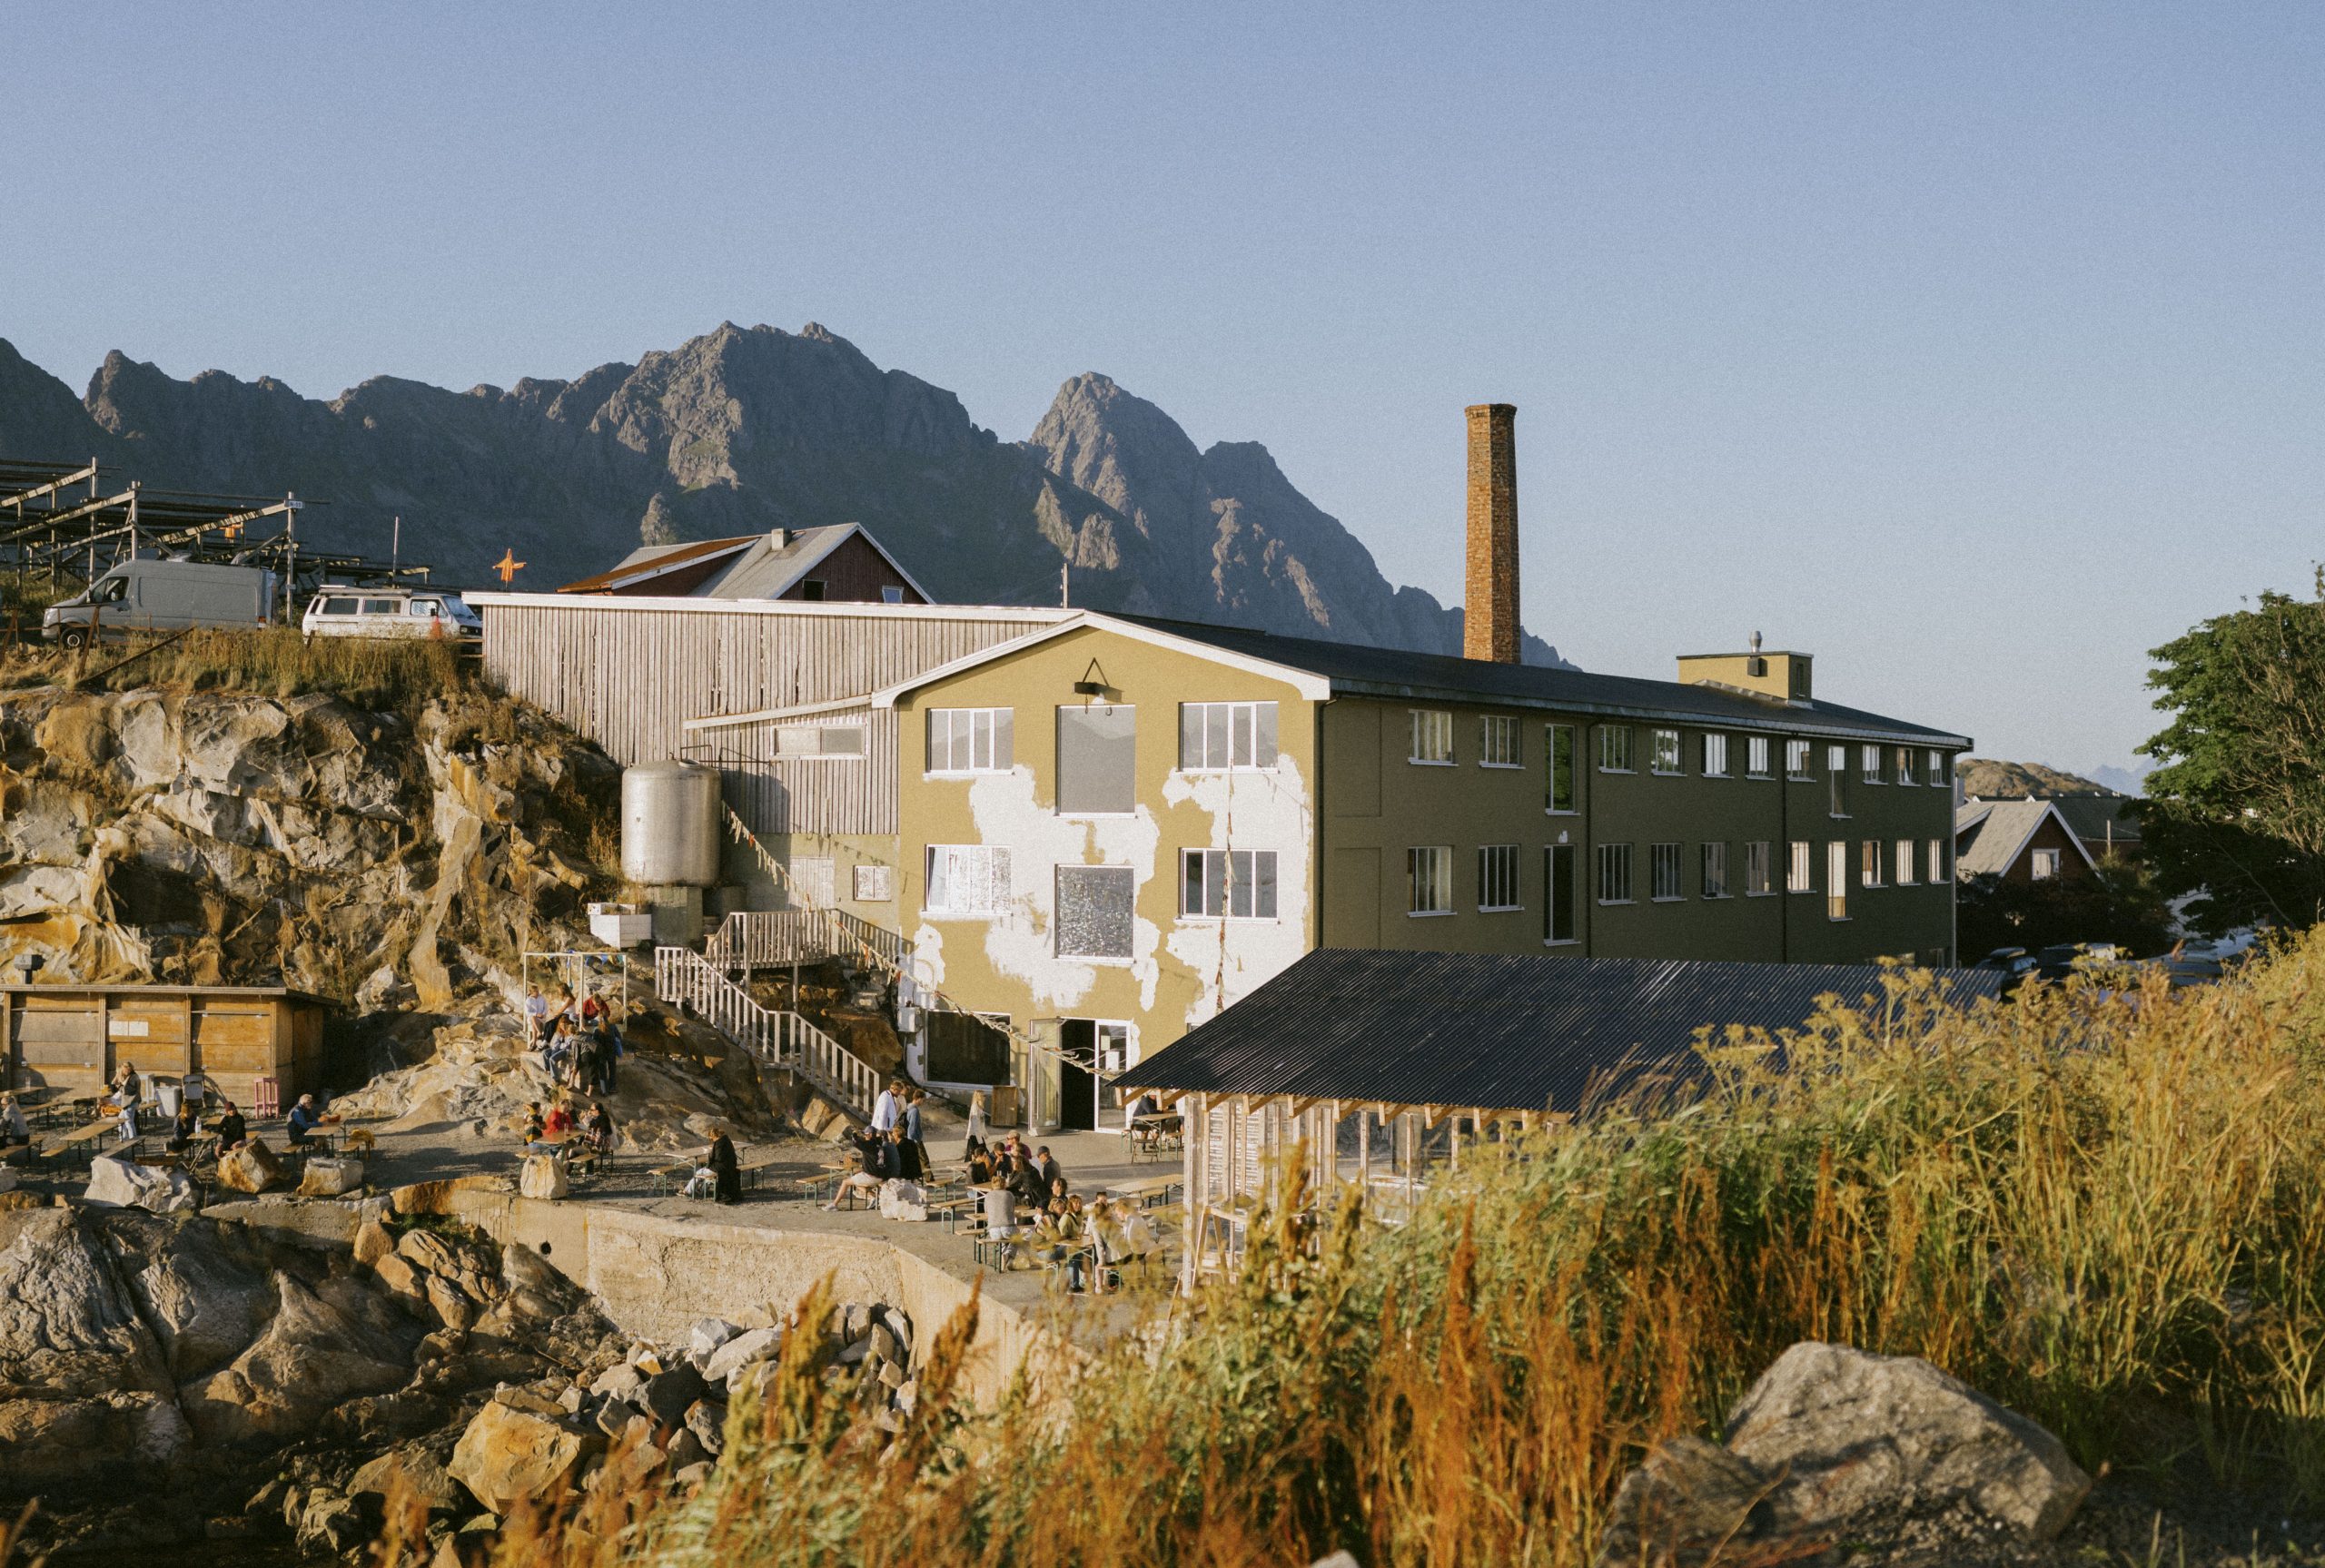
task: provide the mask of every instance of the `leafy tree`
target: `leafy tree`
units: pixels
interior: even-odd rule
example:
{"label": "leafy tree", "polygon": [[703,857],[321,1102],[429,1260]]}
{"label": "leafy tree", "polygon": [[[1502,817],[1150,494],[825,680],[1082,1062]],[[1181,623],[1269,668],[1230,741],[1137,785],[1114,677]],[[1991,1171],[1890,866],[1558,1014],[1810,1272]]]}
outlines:
{"label": "leafy tree", "polygon": [[2140,807],[2146,860],[2166,894],[2203,893],[2183,912],[2191,922],[2211,932],[2260,922],[2300,928],[2325,919],[2325,567],[2320,567],[2311,600],[2265,592],[2254,607],[2213,618],[2151,653],[2157,707],[2174,715],[2171,723],[2139,749],[2161,764],[2146,780],[2147,799]]}
{"label": "leafy tree", "polygon": [[2033,952],[2043,947],[2077,942],[2117,944],[2137,956],[2153,955],[2171,947],[2171,921],[2163,900],[2143,866],[2110,860],[2084,877],[2060,876],[2035,882],[2011,882],[1992,874],[1965,878],[1956,891],[1957,943],[1962,959],[1971,962],[1999,947],[2017,946]]}

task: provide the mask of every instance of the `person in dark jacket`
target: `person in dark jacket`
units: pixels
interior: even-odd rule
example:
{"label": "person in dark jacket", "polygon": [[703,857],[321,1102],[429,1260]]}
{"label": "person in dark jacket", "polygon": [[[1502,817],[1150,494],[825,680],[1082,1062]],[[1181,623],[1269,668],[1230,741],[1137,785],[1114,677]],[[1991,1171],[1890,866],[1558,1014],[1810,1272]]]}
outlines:
{"label": "person in dark jacket", "polygon": [[715,1176],[714,1199],[723,1204],[739,1203],[741,1197],[740,1173],[737,1152],[729,1136],[722,1130],[710,1147],[705,1161]]}
{"label": "person in dark jacket", "polygon": [[182,1152],[190,1146],[199,1129],[198,1119],[191,1102],[182,1100],[170,1136],[165,1142],[164,1148],[173,1152]]}
{"label": "person in dark jacket", "polygon": [[232,1101],[223,1101],[224,1109],[220,1118],[217,1129],[219,1153],[223,1153],[240,1146],[248,1139],[246,1121]]}
{"label": "person in dark jacket", "polygon": [[890,1129],[895,1176],[909,1181],[917,1181],[922,1178],[925,1169],[919,1145],[908,1138],[903,1126]]}
{"label": "person in dark jacket", "polygon": [[822,1207],[827,1211],[836,1211],[843,1197],[852,1189],[876,1195],[885,1178],[894,1173],[891,1152],[894,1147],[881,1132],[867,1128],[854,1136],[850,1143],[859,1159],[859,1169],[844,1176],[836,1187],[831,1200]]}
{"label": "person in dark jacket", "polygon": [[1049,1197],[1048,1187],[1034,1166],[1021,1151],[1013,1158],[1006,1182],[1009,1190],[1015,1194],[1021,1208],[1029,1213],[1044,1208]]}

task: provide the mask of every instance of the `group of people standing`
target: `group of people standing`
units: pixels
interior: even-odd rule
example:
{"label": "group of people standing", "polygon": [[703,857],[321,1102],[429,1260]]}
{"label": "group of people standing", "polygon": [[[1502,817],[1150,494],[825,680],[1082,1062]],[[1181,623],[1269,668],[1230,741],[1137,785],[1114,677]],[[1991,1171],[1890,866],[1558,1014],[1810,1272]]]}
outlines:
{"label": "group of people standing", "polygon": [[824,1208],[836,1211],[843,1196],[855,1188],[876,1193],[887,1179],[925,1180],[931,1168],[923,1136],[925,1090],[898,1080],[891,1080],[876,1100],[873,1115],[867,1126],[850,1139],[860,1167],[844,1176]]}
{"label": "group of people standing", "polygon": [[578,1001],[569,989],[560,988],[555,1005],[535,984],[529,987],[523,1006],[529,1048],[542,1050],[551,1080],[561,1087],[602,1099],[616,1091],[618,1062],[626,1050],[609,1004],[594,990]]}

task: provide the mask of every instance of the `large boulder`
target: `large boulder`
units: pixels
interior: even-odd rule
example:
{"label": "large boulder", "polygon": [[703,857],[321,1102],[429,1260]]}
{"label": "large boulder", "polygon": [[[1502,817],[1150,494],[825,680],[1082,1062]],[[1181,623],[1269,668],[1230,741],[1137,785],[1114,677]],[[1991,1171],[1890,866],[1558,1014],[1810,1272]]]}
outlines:
{"label": "large boulder", "polygon": [[142,1165],[112,1157],[99,1157],[92,1160],[90,1179],[83,1198],[91,1205],[102,1208],[136,1208],[158,1214],[191,1210],[198,1205],[189,1179],[183,1171]]}
{"label": "large boulder", "polygon": [[315,1157],[306,1162],[297,1190],[300,1196],[322,1198],[336,1197],[361,1191],[364,1185],[364,1164],[360,1159]]}
{"label": "large boulder", "polygon": [[[161,1349],[104,1249],[93,1218],[54,1208],[0,1213],[0,1387],[39,1391],[49,1395],[100,1395],[116,1390],[167,1391],[171,1385]],[[5,1445],[0,1444],[0,1471],[7,1464]]]}
{"label": "large boulder", "polygon": [[183,1415],[168,1395],[148,1391],[122,1391],[87,1398],[0,1398],[0,1488],[15,1493],[84,1481],[128,1467],[153,1470],[183,1455],[191,1439]]}
{"label": "large boulder", "polygon": [[105,1216],[100,1228],[117,1274],[158,1340],[173,1381],[182,1383],[225,1366],[259,1337],[278,1307],[272,1246],[258,1228],[200,1218],[173,1222],[131,1210]]}
{"label": "large boulder", "polygon": [[260,1139],[252,1139],[220,1156],[218,1166],[218,1185],[229,1190],[252,1194],[263,1192],[283,1183],[284,1176],[280,1159]]}
{"label": "large boulder", "polygon": [[497,1399],[483,1407],[461,1435],[447,1471],[489,1510],[504,1515],[526,1501],[551,1501],[567,1490],[582,1461],[603,1447],[603,1437],[569,1427],[555,1416],[516,1407]]}
{"label": "large boulder", "polygon": [[402,1335],[383,1301],[351,1279],[331,1280],[313,1289],[285,1272],[274,1276],[278,1307],[265,1332],[228,1366],[181,1392],[188,1415],[203,1441],[233,1444],[284,1439],[303,1434],[340,1402],[359,1395],[381,1394],[400,1386],[411,1376]]}
{"label": "large boulder", "polygon": [[565,1169],[561,1163],[550,1156],[536,1154],[524,1157],[519,1171],[519,1193],[523,1198],[543,1200],[558,1200],[569,1196],[569,1183]]}
{"label": "large boulder", "polygon": [[746,1332],[725,1342],[705,1362],[702,1370],[706,1381],[714,1384],[727,1384],[736,1373],[755,1363],[776,1355],[780,1348],[782,1331],[776,1327],[765,1327]]}
{"label": "large boulder", "polygon": [[2056,1436],[1919,1358],[1882,1356],[1842,1346],[1804,1341],[1792,1346],[1766,1372],[1731,1412],[1726,1436],[1729,1452],[1784,1478],[1770,1499],[1776,1511],[1802,1529],[1814,1529],[1900,1513],[1929,1513],[1963,1504],[2034,1540],[2052,1540],[2063,1529],[2092,1485]]}
{"label": "large boulder", "polygon": [[402,1497],[412,1498],[432,1514],[467,1513],[468,1495],[439,1460],[423,1445],[408,1444],[372,1459],[357,1470],[347,1486],[351,1496],[377,1495],[383,1500]]}

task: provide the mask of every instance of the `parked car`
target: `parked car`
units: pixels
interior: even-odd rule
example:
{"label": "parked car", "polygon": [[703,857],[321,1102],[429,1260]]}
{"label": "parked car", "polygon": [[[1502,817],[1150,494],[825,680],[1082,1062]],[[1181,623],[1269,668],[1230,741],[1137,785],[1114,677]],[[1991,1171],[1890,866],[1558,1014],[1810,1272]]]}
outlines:
{"label": "parked car", "polygon": [[2034,962],[2023,947],[2008,946],[1994,950],[1973,967],[1976,969],[1999,971],[2006,975],[2018,975],[2032,967]]}
{"label": "parked car", "polygon": [[201,626],[244,626],[272,625],[278,577],[269,569],[156,558],[121,562],[98,577],[83,594],[47,608],[43,616],[43,638],[77,648],[109,632],[129,630],[178,631]]}
{"label": "parked car", "polygon": [[481,619],[455,592],[398,588],[361,588],[326,584],[310,599],[302,624],[305,636],[465,639],[481,638]]}

